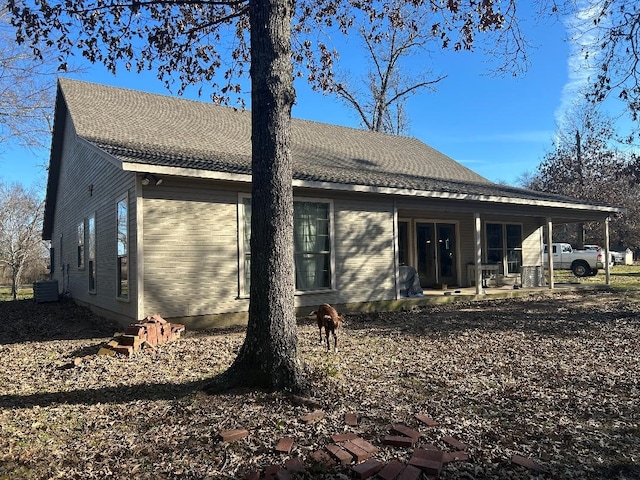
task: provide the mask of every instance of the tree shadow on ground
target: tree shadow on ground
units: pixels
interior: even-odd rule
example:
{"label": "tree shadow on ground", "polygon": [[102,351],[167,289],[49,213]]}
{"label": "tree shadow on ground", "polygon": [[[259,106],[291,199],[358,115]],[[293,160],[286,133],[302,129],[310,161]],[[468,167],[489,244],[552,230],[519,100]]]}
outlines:
{"label": "tree shadow on ground", "polygon": [[485,332],[514,331],[549,336],[568,337],[584,331],[598,329],[622,319],[636,318],[638,309],[635,305],[619,304],[619,308],[599,308],[598,293],[591,295],[581,295],[574,298],[562,297],[545,298],[528,301],[505,299],[463,302],[441,305],[428,305],[407,311],[383,313],[364,313],[347,317],[346,328],[354,330],[375,328],[379,331],[398,331],[418,335],[453,335],[466,331],[481,331]]}
{"label": "tree shadow on ground", "polygon": [[92,313],[88,308],[79,306],[72,300],[65,299],[57,302],[37,303],[32,300],[4,301],[0,303],[0,317],[2,324],[0,331],[0,345],[35,341],[68,340],[89,339],[111,337],[118,329],[118,325]]}
{"label": "tree shadow on ground", "polygon": [[113,404],[123,404],[140,400],[145,401],[171,400],[185,396],[200,390],[209,380],[200,380],[183,383],[149,383],[130,385],[121,385],[92,389],[83,389],[53,392],[45,392],[23,395],[18,394],[6,395],[0,395],[0,408],[20,408],[45,407],[57,404],[74,404],[91,405],[108,403]]}

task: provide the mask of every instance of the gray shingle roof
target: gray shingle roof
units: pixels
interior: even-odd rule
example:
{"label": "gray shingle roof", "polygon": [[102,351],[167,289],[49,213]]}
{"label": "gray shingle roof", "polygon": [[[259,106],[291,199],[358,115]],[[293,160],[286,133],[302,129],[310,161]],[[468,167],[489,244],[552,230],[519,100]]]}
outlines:
{"label": "gray shingle roof", "polygon": [[[251,123],[250,112],[206,103],[70,80],[62,78],[61,86],[78,135],[134,162],[236,172],[250,170],[251,156]],[[485,183],[484,178],[416,139],[389,135],[302,120],[292,120],[292,150],[296,175],[313,178],[320,178],[326,175],[348,183],[367,183],[367,173],[395,175],[400,174]]]}
{"label": "gray shingle roof", "polygon": [[[134,163],[235,173],[251,173],[251,112],[201,102],[61,78],[60,88],[78,135],[124,161]],[[551,200],[577,204],[587,203],[553,195],[495,184],[415,138],[396,136],[309,121],[293,119],[292,124],[292,152],[294,163],[294,178],[338,184],[393,188],[472,195],[495,196],[528,200]]]}

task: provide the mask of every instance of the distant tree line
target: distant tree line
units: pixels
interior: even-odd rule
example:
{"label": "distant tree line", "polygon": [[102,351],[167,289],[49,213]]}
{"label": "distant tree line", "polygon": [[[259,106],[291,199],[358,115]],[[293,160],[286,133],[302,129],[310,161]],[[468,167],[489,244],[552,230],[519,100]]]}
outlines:
{"label": "distant tree line", "polygon": [[[640,250],[640,185],[634,175],[636,160],[633,150],[624,142],[619,141],[612,121],[590,103],[583,103],[576,106],[566,119],[565,124],[559,130],[552,148],[546,155],[534,173],[525,176],[520,180],[524,186],[534,190],[569,196],[574,198],[624,207],[626,212],[610,219],[610,244],[612,249],[618,250],[628,248]],[[558,226],[554,230],[554,240],[568,242],[578,247],[588,244],[604,245],[604,230],[600,223],[579,223]]]}

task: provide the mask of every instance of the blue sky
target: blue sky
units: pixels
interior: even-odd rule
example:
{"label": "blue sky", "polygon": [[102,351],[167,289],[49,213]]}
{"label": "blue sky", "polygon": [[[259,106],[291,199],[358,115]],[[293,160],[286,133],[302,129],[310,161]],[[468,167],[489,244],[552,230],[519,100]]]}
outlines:
{"label": "blue sky", "polygon": [[[514,184],[524,172],[533,172],[551,146],[559,118],[577,96],[577,89],[585,80],[584,71],[577,62],[576,46],[566,41],[567,22],[549,20],[541,23],[531,16],[523,21],[523,28],[531,47],[529,51],[530,67],[526,73],[517,77],[509,76],[497,77],[489,74],[493,60],[479,52],[434,52],[428,59],[428,65],[434,73],[448,75],[433,91],[425,91],[409,99],[408,110],[410,124],[409,135],[418,138],[492,181]],[[297,103],[293,111],[293,117],[354,127],[360,126],[356,114],[336,98],[313,92],[303,80],[296,80]],[[17,148],[5,148],[0,154],[0,180],[8,183],[17,182],[41,189],[46,181],[43,166],[48,162],[48,152],[34,152]],[[171,94],[152,74],[139,75],[123,72],[114,77],[100,66],[90,66],[86,72],[72,77],[104,84],[166,94]],[[358,61],[349,57],[347,48],[344,59],[354,72]]]}

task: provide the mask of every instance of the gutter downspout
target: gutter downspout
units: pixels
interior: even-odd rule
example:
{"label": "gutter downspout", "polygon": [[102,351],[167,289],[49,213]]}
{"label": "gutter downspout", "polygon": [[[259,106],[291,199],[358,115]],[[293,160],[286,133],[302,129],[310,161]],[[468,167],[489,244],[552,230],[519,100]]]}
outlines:
{"label": "gutter downspout", "polygon": [[395,299],[397,300],[401,298],[400,291],[401,287],[399,281],[399,255],[398,220],[398,214],[397,203],[394,198],[393,205],[392,223],[393,235],[393,244],[394,266]]}

